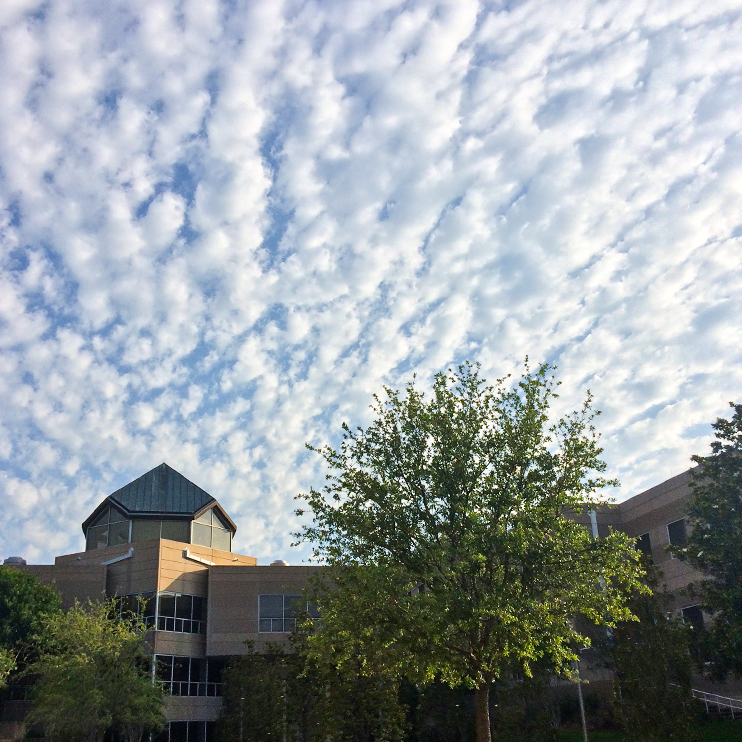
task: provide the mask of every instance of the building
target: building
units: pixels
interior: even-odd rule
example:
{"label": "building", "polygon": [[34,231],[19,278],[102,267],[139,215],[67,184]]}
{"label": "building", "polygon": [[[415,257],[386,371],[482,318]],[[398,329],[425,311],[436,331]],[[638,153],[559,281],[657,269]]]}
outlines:
{"label": "building", "polygon": [[[54,565],[27,565],[17,557],[4,560],[30,572],[59,589],[66,607],[77,601],[118,595],[123,607],[135,607],[151,630],[148,641],[158,661],[159,672],[169,696],[165,707],[169,725],[162,742],[211,742],[221,706],[221,671],[229,657],[245,653],[248,639],[259,649],[284,637],[293,629],[301,602],[301,591],[318,567],[289,565],[279,561],[268,566],[258,565],[256,558],[231,552],[236,526],[215,498],[164,463],[105,498],[82,524],[86,551],[57,557]],[[651,554],[676,598],[676,607],[691,623],[704,620],[699,607],[684,597],[682,588],[702,577],[685,563],[672,558],[665,547],[684,542],[686,531],[686,513],[690,498],[688,471],[621,503],[577,518],[597,536],[604,536],[610,528],[619,528],[637,539],[638,548]],[[6,733],[21,727],[7,720],[22,718],[22,702],[6,701],[4,714]]]}

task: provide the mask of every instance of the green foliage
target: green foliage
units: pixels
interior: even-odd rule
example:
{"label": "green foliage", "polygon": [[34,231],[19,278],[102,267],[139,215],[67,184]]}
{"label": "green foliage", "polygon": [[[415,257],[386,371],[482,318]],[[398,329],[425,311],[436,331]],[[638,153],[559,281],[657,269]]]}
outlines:
{"label": "green foliage", "polygon": [[408,713],[408,725],[407,742],[469,742],[474,739],[475,731],[473,721],[474,698],[471,690],[461,686],[453,688],[437,681],[421,687],[403,679],[400,689],[400,699]]}
{"label": "green foliage", "polygon": [[142,643],[144,626],[133,621],[122,621],[115,617],[115,602],[110,601],[100,604],[76,605],[67,612],[49,614],[45,620],[38,660],[30,666],[29,671],[36,679],[28,722],[45,726],[49,737],[73,741],[100,742],[108,728],[113,727],[129,742],[139,742],[145,730],[157,730],[164,725],[162,690],[151,682],[151,658],[145,654]]}
{"label": "green foliage", "polygon": [[678,556],[706,574],[710,578],[701,584],[701,596],[705,609],[713,615],[713,621],[703,637],[713,674],[721,680],[729,673],[742,677],[742,525],[742,404],[730,403],[734,411],[731,421],[720,418],[713,424],[716,440],[711,443],[712,455],[706,457],[694,456],[693,461],[699,465],[693,472],[691,483],[694,499],[689,512],[692,528],[685,547],[675,550]]}
{"label": "green foliage", "polygon": [[324,742],[328,740],[346,740],[356,742],[394,742],[402,739],[403,713],[398,701],[396,685],[363,675],[346,664],[342,672],[330,664],[316,665],[308,661],[303,636],[294,635],[292,651],[287,652],[279,645],[270,645],[266,655],[257,654],[252,644],[248,644],[248,653],[234,661],[226,671],[224,679],[224,705],[220,728],[220,739],[227,741],[266,742],[273,740],[290,739],[305,742]]}
{"label": "green foliage", "polygon": [[11,652],[21,666],[29,659],[33,643],[43,624],[45,617],[59,611],[61,602],[59,594],[51,587],[43,584],[33,575],[21,569],[0,566],[0,647]]}
{"label": "green foliage", "polygon": [[0,689],[4,686],[9,675],[16,668],[16,663],[14,653],[0,646]]}
{"label": "green foliage", "polygon": [[698,705],[691,695],[693,664],[690,652],[692,630],[669,613],[671,595],[656,591],[658,576],[656,568],[648,566],[648,580],[654,592],[650,594],[636,592],[629,605],[639,621],[618,624],[614,630],[608,648],[609,657],[616,674],[616,712],[629,742],[665,742],[670,739],[676,742],[693,742],[698,739],[694,725],[698,711]]}
{"label": "green foliage", "polygon": [[[519,668],[529,675],[533,664],[545,656],[558,671],[568,673],[575,648],[590,641],[573,627],[572,617],[581,612],[600,625],[630,619],[625,590],[639,587],[640,566],[629,537],[617,531],[598,541],[569,517],[572,511],[584,511],[602,502],[597,491],[611,483],[599,475],[604,470],[589,392],[582,409],[550,424],[548,413],[557,386],[546,365],[528,370],[512,389],[502,379],[490,387],[479,376],[477,368],[467,363],[456,372],[436,375],[429,401],[411,382],[403,394],[386,388],[384,399],[374,398],[375,419],[366,430],[344,427],[341,449],[317,448],[330,469],[324,489],[304,495],[314,520],[297,536],[314,544],[314,558],[327,563],[326,577],[333,587],[319,594],[323,628],[308,640],[316,657],[331,656],[338,665],[360,661],[361,671],[371,675],[385,672],[426,684],[439,676],[446,684],[486,689],[507,668]],[[479,720],[487,709],[486,699],[477,702]],[[490,737],[478,721],[479,739]]]}

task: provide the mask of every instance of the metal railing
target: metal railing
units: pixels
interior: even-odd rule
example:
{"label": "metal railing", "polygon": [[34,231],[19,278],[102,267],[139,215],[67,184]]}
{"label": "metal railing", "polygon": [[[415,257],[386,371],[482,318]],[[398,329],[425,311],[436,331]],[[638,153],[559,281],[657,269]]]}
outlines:
{"label": "metal railing", "polygon": [[[732,719],[738,718],[742,718],[742,699],[727,697],[699,690],[700,689],[692,689],[692,696],[705,704],[707,713],[711,707],[715,707],[718,712],[730,710]],[[735,718],[735,710],[738,714]]]}
{"label": "metal railing", "polygon": [[178,696],[196,696],[219,697],[222,695],[222,684],[213,682],[204,682],[196,681],[192,682],[184,681],[165,681],[159,680],[158,682],[169,695]]}
{"label": "metal railing", "polygon": [[156,618],[152,616],[145,617],[144,621],[145,625],[148,629],[156,629],[160,631],[164,631],[182,633],[201,634],[205,633],[206,622],[193,619],[170,617],[160,615]]}

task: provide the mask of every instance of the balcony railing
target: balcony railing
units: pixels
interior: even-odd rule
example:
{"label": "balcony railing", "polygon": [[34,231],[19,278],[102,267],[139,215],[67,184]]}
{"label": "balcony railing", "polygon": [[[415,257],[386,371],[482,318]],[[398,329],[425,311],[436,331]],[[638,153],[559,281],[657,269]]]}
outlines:
{"label": "balcony railing", "polygon": [[181,633],[200,634],[205,633],[206,622],[190,619],[161,616],[158,617],[150,616],[144,618],[144,623],[148,629],[156,629],[160,631],[164,631]]}
{"label": "balcony railing", "polygon": [[222,693],[222,683],[207,682],[167,681],[159,681],[159,683],[167,694],[175,696],[194,696],[221,697]]}

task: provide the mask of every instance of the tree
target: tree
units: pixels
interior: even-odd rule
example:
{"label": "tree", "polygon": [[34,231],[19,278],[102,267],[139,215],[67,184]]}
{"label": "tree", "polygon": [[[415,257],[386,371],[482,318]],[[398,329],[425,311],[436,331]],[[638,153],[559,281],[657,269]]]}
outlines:
{"label": "tree", "polygon": [[145,730],[157,730],[164,725],[162,690],[151,682],[151,656],[146,655],[142,643],[144,626],[132,620],[122,620],[117,617],[114,600],[103,603],[82,605],[76,603],[68,612],[49,614],[46,619],[40,649],[40,657],[28,669],[36,677],[29,722],[44,725],[49,736],[67,739],[100,742],[108,728],[113,727],[129,742],[139,742]]}
{"label": "tree", "polygon": [[8,677],[16,667],[16,663],[15,658],[12,652],[0,646],[0,688],[4,687]]}
{"label": "tree", "polygon": [[712,454],[708,456],[693,456],[692,460],[699,466],[691,471],[691,487],[694,497],[688,513],[692,529],[684,547],[674,549],[676,554],[709,577],[701,586],[701,598],[704,608],[714,617],[704,636],[713,675],[722,680],[729,672],[742,678],[742,541],[740,537],[742,530],[742,404],[729,403],[734,411],[731,421],[719,417],[713,425],[716,440],[711,443]]}
{"label": "tree", "polygon": [[321,593],[322,627],[310,640],[310,648],[319,656],[332,654],[340,664],[360,660],[364,672],[392,671],[424,684],[438,677],[450,686],[465,685],[475,689],[476,734],[479,742],[490,741],[489,687],[505,668],[519,667],[529,675],[531,664],[546,656],[560,672],[569,674],[575,648],[590,641],[574,628],[572,617],[581,612],[600,625],[631,619],[625,590],[638,588],[642,570],[630,539],[618,531],[599,541],[569,516],[602,503],[597,491],[612,483],[599,475],[604,471],[589,391],[582,409],[549,425],[548,410],[557,386],[547,364],[526,372],[514,387],[506,388],[504,378],[491,387],[480,378],[478,368],[466,363],[455,372],[436,374],[429,400],[410,382],[404,395],[385,387],[385,398],[374,397],[375,420],[365,429],[345,426],[339,451],[327,446],[317,449],[330,469],[323,490],[302,495],[314,519],[296,537],[314,544],[314,559],[326,562],[326,578],[334,587]]}
{"label": "tree", "polygon": [[268,742],[272,740],[293,739],[303,742],[325,742],[329,740],[346,740],[356,742],[392,742],[402,740],[404,715],[397,697],[397,684],[378,677],[369,678],[347,664],[340,672],[332,663],[315,664],[307,655],[305,637],[300,631],[292,636],[290,651],[277,644],[269,645],[266,654],[255,653],[253,644],[248,643],[248,653],[233,662],[224,674],[224,703],[219,737],[227,742]]}
{"label": "tree", "polygon": [[692,699],[691,686],[694,665],[691,654],[692,629],[670,613],[672,595],[658,591],[659,573],[655,567],[648,565],[648,583],[653,590],[651,594],[637,592],[632,595],[630,606],[639,621],[619,623],[610,635],[604,638],[610,667],[616,672],[616,710],[620,721],[630,740],[637,742],[664,742],[669,739],[679,742],[692,742],[698,738],[693,724],[697,703]]}
{"label": "tree", "polygon": [[15,664],[21,667],[30,659],[34,644],[34,640],[41,628],[46,617],[59,611],[61,603],[60,595],[53,588],[43,584],[33,575],[21,569],[0,566],[0,648],[5,649]]}

